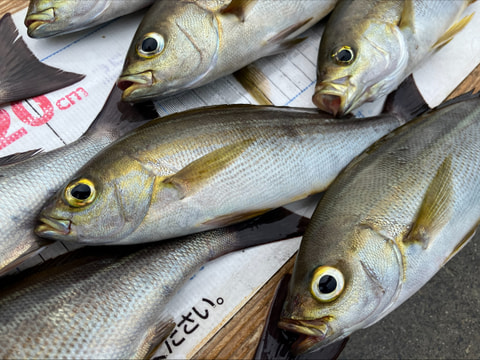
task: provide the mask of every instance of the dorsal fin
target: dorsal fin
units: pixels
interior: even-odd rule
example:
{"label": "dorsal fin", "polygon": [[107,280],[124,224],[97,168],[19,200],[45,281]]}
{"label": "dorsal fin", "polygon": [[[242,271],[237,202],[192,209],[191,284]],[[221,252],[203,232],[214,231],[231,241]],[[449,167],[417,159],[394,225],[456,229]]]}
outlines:
{"label": "dorsal fin", "polygon": [[35,149],[33,150],[29,150],[24,152],[20,152],[8,155],[0,158],[0,166],[4,166],[14,164],[22,161],[27,160],[42,152],[42,149]]}

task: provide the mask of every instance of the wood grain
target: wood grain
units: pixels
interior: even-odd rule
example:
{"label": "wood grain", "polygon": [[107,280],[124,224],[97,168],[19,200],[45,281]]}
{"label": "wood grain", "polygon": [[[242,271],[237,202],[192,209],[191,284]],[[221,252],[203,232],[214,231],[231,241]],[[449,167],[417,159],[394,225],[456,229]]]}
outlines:
{"label": "wood grain", "polygon": [[28,7],[29,1],[27,0],[0,0],[0,17],[2,17],[6,12],[14,13],[26,7]]}
{"label": "wood grain", "polygon": [[252,298],[219,332],[192,357],[195,359],[253,359],[265,322],[276,288],[282,277],[287,273],[292,273],[294,262],[296,256],[293,256]]}

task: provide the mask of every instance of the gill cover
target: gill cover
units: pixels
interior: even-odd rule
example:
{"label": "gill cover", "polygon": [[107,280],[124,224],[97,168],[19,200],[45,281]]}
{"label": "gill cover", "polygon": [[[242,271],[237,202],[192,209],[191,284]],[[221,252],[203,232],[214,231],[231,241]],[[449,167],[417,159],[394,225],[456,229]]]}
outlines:
{"label": "gill cover", "polygon": [[202,8],[197,2],[177,1],[159,1],[154,4],[141,23],[135,35],[127,55],[123,71],[117,83],[118,87],[124,91],[122,99],[126,101],[141,101],[174,93],[189,88],[202,81],[216,64],[220,43],[220,32],[215,12],[207,8]]}

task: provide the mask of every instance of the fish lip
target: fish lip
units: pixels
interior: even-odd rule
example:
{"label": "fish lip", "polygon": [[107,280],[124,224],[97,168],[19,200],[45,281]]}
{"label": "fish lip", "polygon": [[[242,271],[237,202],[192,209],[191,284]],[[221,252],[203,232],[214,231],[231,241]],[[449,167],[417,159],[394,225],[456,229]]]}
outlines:
{"label": "fish lip", "polygon": [[30,35],[36,31],[39,27],[46,24],[55,22],[56,18],[55,13],[55,9],[52,7],[39,12],[28,15],[25,19],[24,23],[28,30],[28,34]]}
{"label": "fish lip", "polygon": [[[347,98],[345,85],[341,84],[331,83],[326,83],[322,82],[317,84],[315,88],[314,94],[312,98],[313,103],[320,109],[326,112],[331,113],[335,116],[340,116],[348,112],[350,106],[347,106],[346,103]],[[333,98],[338,98],[335,105],[332,106]]]}
{"label": "fish lip", "polygon": [[122,96],[122,101],[132,101],[132,94],[139,89],[147,88],[153,85],[154,81],[154,76],[152,70],[147,71],[135,74],[131,74],[120,76],[117,82],[117,87],[123,91]]}
{"label": "fish lip", "polygon": [[72,231],[71,227],[72,223],[71,220],[58,219],[43,215],[39,220],[42,223],[35,228],[35,233],[39,236],[48,238],[53,239],[65,239],[65,237],[71,235]]}
{"label": "fish lip", "polygon": [[317,344],[324,340],[329,332],[330,328],[326,320],[330,317],[324,317],[324,318],[309,320],[303,320],[283,318],[278,322],[278,327],[284,330],[298,334],[299,338],[292,344],[291,349],[292,353],[296,355],[302,354],[316,350],[320,348]]}

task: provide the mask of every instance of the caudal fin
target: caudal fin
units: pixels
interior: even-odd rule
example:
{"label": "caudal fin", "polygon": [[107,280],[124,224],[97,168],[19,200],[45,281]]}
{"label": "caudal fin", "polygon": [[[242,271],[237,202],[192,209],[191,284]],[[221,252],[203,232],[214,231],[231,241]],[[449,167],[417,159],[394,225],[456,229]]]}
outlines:
{"label": "caudal fin", "polygon": [[29,49],[18,32],[9,12],[0,19],[0,104],[24,99],[44,94],[73,84],[83,79],[85,75],[68,72],[46,65],[39,61]]}
{"label": "caudal fin", "polygon": [[418,88],[412,75],[409,75],[400,85],[397,89],[388,96],[384,106],[383,112],[392,113],[398,116],[402,121],[407,122],[413,119],[427,111],[431,109],[430,108],[422,96]]}
{"label": "caudal fin", "polygon": [[114,85],[102,109],[97,116],[88,129],[85,134],[89,136],[94,136],[103,132],[109,132],[115,139],[124,135],[128,132],[142,125],[148,121],[158,117],[158,115],[152,102],[133,104],[126,103],[121,101],[122,91]]}

